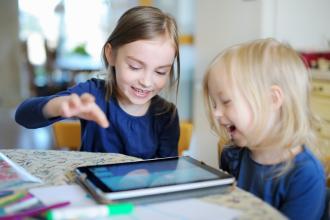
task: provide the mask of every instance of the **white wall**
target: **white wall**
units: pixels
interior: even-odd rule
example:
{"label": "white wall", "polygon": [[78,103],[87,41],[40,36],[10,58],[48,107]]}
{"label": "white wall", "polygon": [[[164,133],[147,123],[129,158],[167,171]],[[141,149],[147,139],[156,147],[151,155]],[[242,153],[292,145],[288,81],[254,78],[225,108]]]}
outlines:
{"label": "white wall", "polygon": [[277,4],[275,18],[275,35],[277,39],[288,42],[295,48],[302,50],[330,50],[330,0],[277,0]]}
{"label": "white wall", "polygon": [[202,0],[196,2],[197,5],[195,39],[196,52],[197,56],[196,80],[200,80],[202,78],[205,68],[212,58],[223,49],[231,45],[255,38],[260,36],[261,27],[260,23],[261,17],[261,5],[260,1],[229,0],[209,0],[201,1]]}
{"label": "white wall", "polygon": [[20,99],[20,76],[19,53],[18,24],[18,5],[17,0],[0,0],[0,25],[1,29],[0,34],[0,74],[1,78],[0,83],[0,107],[5,106],[9,106],[11,107],[16,105]]}

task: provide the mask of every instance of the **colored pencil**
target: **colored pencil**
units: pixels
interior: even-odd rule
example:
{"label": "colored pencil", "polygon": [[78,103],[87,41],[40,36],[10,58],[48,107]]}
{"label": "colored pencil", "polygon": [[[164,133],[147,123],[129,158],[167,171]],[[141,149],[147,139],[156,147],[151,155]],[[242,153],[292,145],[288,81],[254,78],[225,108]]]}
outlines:
{"label": "colored pencil", "polygon": [[23,192],[15,192],[17,193],[0,198],[0,207],[14,202],[22,198],[27,194]]}
{"label": "colored pencil", "polygon": [[27,217],[37,216],[40,215],[49,210],[59,208],[66,206],[70,204],[70,202],[59,202],[61,203],[51,204],[53,205],[39,207],[28,210],[13,214],[1,217],[0,215],[0,220],[4,220],[21,219]]}
{"label": "colored pencil", "polygon": [[23,210],[30,208],[36,205],[40,202],[38,198],[34,197],[30,197],[28,198],[23,200],[7,206],[3,208],[5,213],[8,214],[12,214],[20,211]]}

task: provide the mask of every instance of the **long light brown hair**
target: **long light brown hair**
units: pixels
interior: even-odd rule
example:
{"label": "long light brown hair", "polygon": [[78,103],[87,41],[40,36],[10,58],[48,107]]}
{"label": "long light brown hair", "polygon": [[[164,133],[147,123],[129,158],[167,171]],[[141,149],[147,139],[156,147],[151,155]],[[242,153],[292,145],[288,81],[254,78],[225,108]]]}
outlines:
{"label": "long light brown hair", "polygon": [[[113,51],[117,50],[122,46],[129,43],[140,40],[149,40],[161,36],[169,37],[173,42],[175,48],[176,66],[176,77],[174,69],[175,63],[173,63],[170,73],[170,81],[169,83],[170,89],[176,85],[176,94],[177,94],[179,85],[180,75],[180,61],[178,33],[176,22],[174,18],[157,8],[148,6],[138,6],[130,9],[121,16],[115,28],[105,43],[102,50],[103,61],[108,72],[106,83],[106,99],[109,100],[111,96],[118,94],[116,82],[116,71],[114,67],[109,65],[106,56],[106,50],[107,44],[111,45]],[[173,105],[165,106],[165,112],[173,109]]]}

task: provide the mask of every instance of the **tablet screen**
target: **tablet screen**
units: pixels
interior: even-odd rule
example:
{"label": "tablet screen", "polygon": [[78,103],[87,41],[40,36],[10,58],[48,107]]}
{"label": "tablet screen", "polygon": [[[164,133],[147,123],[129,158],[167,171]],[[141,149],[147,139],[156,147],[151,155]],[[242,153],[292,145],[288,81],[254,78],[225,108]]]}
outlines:
{"label": "tablet screen", "polygon": [[93,175],[112,192],[155,187],[162,186],[175,185],[187,183],[199,182],[209,180],[214,180],[231,177],[224,173],[211,168],[189,157],[180,157],[178,158],[169,158],[158,160],[153,160],[137,162],[95,166],[87,167],[89,173]]}

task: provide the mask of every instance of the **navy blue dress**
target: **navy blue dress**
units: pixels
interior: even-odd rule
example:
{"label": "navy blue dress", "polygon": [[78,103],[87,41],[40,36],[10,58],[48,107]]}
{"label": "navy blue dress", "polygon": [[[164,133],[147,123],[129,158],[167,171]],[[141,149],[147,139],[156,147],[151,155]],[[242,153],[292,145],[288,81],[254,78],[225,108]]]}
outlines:
{"label": "navy blue dress", "polygon": [[241,148],[234,146],[224,148],[221,155],[220,168],[230,173],[236,178],[238,187],[250,192],[279,210],[290,219],[298,219],[319,220],[323,214],[325,203],[326,188],[325,173],[321,164],[317,158],[304,145],[304,150],[294,158],[292,168],[287,172],[280,176],[275,176],[284,164],[282,163],[275,165],[263,165],[256,162],[250,157],[250,152],[248,148]]}
{"label": "navy blue dress", "polygon": [[138,117],[130,115],[121,109],[115,97],[112,97],[109,102],[105,98],[105,81],[98,79],[92,79],[52,96],[31,98],[26,100],[17,108],[15,118],[16,122],[27,128],[38,128],[50,125],[54,122],[65,119],[61,117],[46,119],[42,112],[44,105],[52,98],[65,95],[69,95],[73,93],[80,95],[87,92],[93,95],[97,104],[106,115],[110,123],[109,127],[105,129],[94,122],[80,119],[82,127],[82,143],[81,150],[91,152],[102,152],[121,153],[127,155],[146,159],[163,157],[178,156],[178,151],[177,149],[180,130],[179,127],[179,120],[176,108],[173,106],[172,111],[164,112],[163,106],[167,101],[159,96],[155,96],[151,101],[151,104],[146,114]]}

